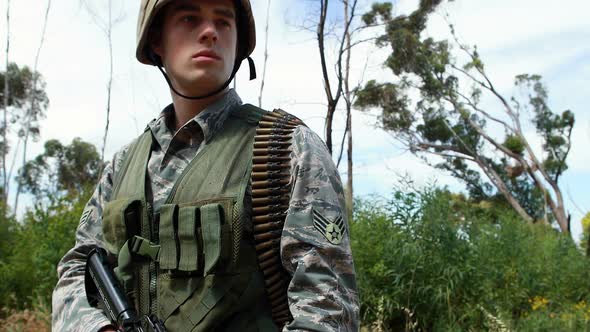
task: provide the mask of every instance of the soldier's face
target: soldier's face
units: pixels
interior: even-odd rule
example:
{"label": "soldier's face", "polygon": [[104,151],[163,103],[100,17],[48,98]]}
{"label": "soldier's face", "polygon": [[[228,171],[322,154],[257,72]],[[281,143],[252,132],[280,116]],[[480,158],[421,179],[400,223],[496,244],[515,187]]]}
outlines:
{"label": "soldier's face", "polygon": [[237,43],[236,14],[232,0],[180,0],[172,3],[164,9],[161,30],[152,45],[153,51],[161,57],[165,68],[174,84],[183,94],[194,95],[201,95],[217,89],[229,79],[235,62]]}

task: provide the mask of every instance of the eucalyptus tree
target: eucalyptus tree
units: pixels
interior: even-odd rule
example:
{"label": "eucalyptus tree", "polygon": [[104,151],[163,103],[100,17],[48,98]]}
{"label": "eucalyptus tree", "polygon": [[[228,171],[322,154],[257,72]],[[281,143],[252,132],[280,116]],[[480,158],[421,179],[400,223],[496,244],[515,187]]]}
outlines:
{"label": "eucalyptus tree", "polygon": [[[3,152],[2,155],[3,200],[4,204],[9,192],[9,186],[16,154],[12,158],[13,164],[8,169],[8,153],[11,149],[9,138],[9,134],[16,134],[18,138],[17,145],[25,138],[35,140],[39,138],[40,130],[40,125],[39,121],[44,117],[49,104],[49,100],[45,91],[46,85],[42,75],[39,72],[32,70],[27,66],[20,67],[15,63],[9,63],[6,71],[0,73],[0,91],[4,91],[7,82],[10,87],[10,92],[6,97],[4,93],[0,95],[0,103],[7,105],[7,122],[3,129],[2,141],[0,143]],[[15,154],[19,147],[15,147]]]}
{"label": "eucalyptus tree", "polygon": [[18,180],[24,191],[34,195],[37,201],[45,199],[51,201],[66,196],[76,196],[89,186],[97,182],[102,166],[101,158],[95,146],[76,137],[68,146],[55,139],[46,141],[44,145],[44,152],[26,163],[19,172]]}
{"label": "eucalyptus tree", "polygon": [[[571,147],[571,136],[575,121],[574,115],[569,109],[559,113],[552,110],[548,101],[548,91],[539,75],[522,74],[515,77],[514,86],[524,94],[508,96],[498,89],[490,77],[476,46],[471,47],[461,43],[456,36],[453,25],[449,25],[452,38],[448,40],[437,40],[423,36],[429,14],[436,8],[435,1],[420,1],[432,5],[407,16],[398,17],[388,23],[384,33],[377,40],[378,46],[391,48],[391,53],[384,65],[400,79],[393,82],[370,81],[358,92],[356,105],[363,108],[376,108],[381,111],[380,125],[391,133],[412,153],[438,168],[443,169],[464,182],[472,198],[479,200],[503,199],[526,221],[556,221],[562,232],[569,232],[569,223],[559,182],[560,178],[567,169],[567,160]],[[389,14],[388,5],[378,4],[363,17],[367,25],[386,19]],[[542,140],[542,147],[540,151],[533,148],[533,139]],[[527,128],[534,129],[534,134],[528,133]]]}

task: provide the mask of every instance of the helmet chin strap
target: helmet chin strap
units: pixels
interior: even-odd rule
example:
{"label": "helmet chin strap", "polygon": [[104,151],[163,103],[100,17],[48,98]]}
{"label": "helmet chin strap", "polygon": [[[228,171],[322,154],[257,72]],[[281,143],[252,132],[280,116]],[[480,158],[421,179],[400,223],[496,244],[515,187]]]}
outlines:
{"label": "helmet chin strap", "polygon": [[[161,61],[151,54],[152,62],[156,65],[164,77],[171,90],[177,95],[183,98],[191,100],[197,100],[207,98],[215,95],[226,89],[234,78],[236,74],[240,67],[241,61],[236,61],[233,69],[229,79],[219,88],[211,92],[204,95],[198,96],[188,96],[181,93],[175,89],[169,77],[166,72],[162,69]],[[247,57],[248,62],[250,71],[250,80],[254,80],[256,77],[256,72],[253,60],[249,57]]]}

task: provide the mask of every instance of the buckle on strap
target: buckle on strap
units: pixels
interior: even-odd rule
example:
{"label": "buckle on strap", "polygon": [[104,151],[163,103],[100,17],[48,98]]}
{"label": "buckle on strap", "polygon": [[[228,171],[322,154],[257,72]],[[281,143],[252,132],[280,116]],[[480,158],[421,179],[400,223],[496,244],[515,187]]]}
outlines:
{"label": "buckle on strap", "polygon": [[129,294],[133,289],[133,280],[134,274],[133,261],[133,254],[137,254],[158,262],[159,256],[160,246],[151,242],[147,239],[137,236],[128,239],[119,251],[117,259],[118,261],[118,266],[113,270],[121,282],[125,290]]}
{"label": "buckle on strap", "polygon": [[147,239],[146,239],[137,235],[129,239],[129,249],[132,253],[151,258],[155,262],[159,261],[160,245],[151,242]]}

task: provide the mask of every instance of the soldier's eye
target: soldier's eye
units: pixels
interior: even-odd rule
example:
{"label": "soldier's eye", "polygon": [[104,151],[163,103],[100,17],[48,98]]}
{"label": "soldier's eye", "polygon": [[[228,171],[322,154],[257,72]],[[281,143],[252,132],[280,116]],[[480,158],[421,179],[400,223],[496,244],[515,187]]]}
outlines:
{"label": "soldier's eye", "polygon": [[197,17],[193,15],[186,15],[181,18],[181,21],[185,23],[193,23],[197,21]]}
{"label": "soldier's eye", "polygon": [[225,27],[230,27],[231,25],[231,23],[227,20],[223,19],[219,19],[218,22],[219,25]]}

